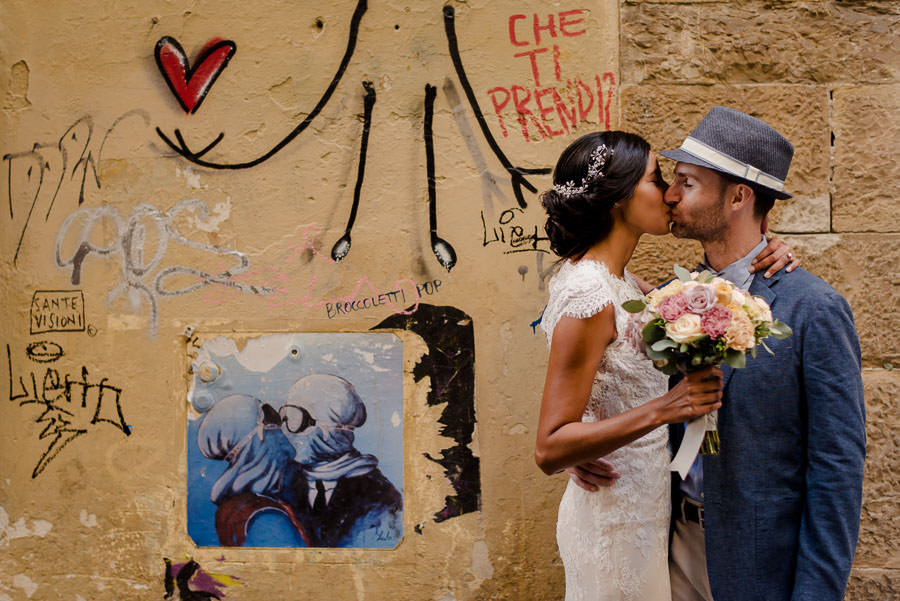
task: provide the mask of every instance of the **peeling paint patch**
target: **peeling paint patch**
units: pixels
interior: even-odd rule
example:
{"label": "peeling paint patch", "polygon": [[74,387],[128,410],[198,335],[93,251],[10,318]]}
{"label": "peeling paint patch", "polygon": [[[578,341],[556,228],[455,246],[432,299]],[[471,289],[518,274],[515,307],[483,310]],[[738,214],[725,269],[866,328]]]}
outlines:
{"label": "peeling paint patch", "polygon": [[200,177],[190,166],[187,166],[183,169],[176,166],[176,176],[184,178],[188,186],[197,190],[205,188],[207,186],[202,185],[200,181]]}
{"label": "peeling paint patch", "polygon": [[480,461],[472,450],[473,436],[476,425],[474,402],[474,334],[472,318],[462,311],[452,306],[436,306],[420,303],[414,313],[411,306],[406,312],[390,316],[371,329],[393,328],[409,330],[417,334],[426,342],[429,352],[416,364],[413,374],[415,382],[429,376],[431,384],[427,399],[428,406],[445,405],[439,421],[441,435],[452,439],[457,444],[441,450],[441,458],[435,458],[426,453],[425,457],[444,467],[444,472],[457,494],[445,496],[445,507],[435,514],[434,521],[439,522],[471,512],[479,511],[481,506]]}
{"label": "peeling paint patch", "polygon": [[189,223],[191,227],[209,233],[219,231],[220,224],[229,218],[232,206],[230,197],[226,197],[226,200],[215,204],[212,210],[212,214],[204,216],[204,218],[192,217],[189,218]]}
{"label": "peeling paint patch", "polygon": [[81,524],[86,527],[96,527],[98,524],[95,514],[88,514],[87,509],[82,509],[80,513],[79,519]]}
{"label": "peeling paint patch", "polygon": [[37,536],[43,538],[52,528],[52,523],[45,520],[32,520],[29,528],[24,517],[17,520],[11,525],[8,514],[4,508],[0,506],[0,547],[8,546],[11,540],[33,536]]}
{"label": "peeling paint patch", "polygon": [[6,95],[3,105],[3,109],[8,110],[13,110],[25,108],[32,104],[27,97],[29,86],[30,70],[27,64],[23,59],[10,66],[10,77]]}
{"label": "peeling paint patch", "polygon": [[487,544],[482,539],[473,543],[471,572],[478,578],[483,579],[491,579],[494,573],[494,570],[489,558],[489,552]]}
{"label": "peeling paint patch", "polygon": [[523,424],[519,423],[514,425],[508,429],[507,433],[511,435],[519,435],[528,433],[528,428]]}
{"label": "peeling paint patch", "polygon": [[33,581],[27,576],[24,574],[16,574],[13,578],[13,584],[15,587],[20,588],[25,592],[26,597],[30,599],[38,588],[38,584]]}

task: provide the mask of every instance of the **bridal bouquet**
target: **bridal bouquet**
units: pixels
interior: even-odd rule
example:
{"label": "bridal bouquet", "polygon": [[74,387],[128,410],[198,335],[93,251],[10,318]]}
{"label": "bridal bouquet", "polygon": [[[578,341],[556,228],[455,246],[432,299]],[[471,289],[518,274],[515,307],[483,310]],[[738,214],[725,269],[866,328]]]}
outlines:
{"label": "bridal bouquet", "polygon": [[[773,355],[763,340],[768,337],[783,339],[791,335],[792,331],[786,324],[774,319],[766,301],[709,272],[689,272],[678,264],[674,268],[677,278],[660,288],[655,289],[641,299],[627,301],[621,306],[632,314],[626,336],[651,360],[657,369],[669,375],[679,372],[685,372],[724,362],[734,368],[745,368],[747,352],[754,358],[760,346]],[[718,433],[715,428],[715,417],[711,416],[707,423],[707,429],[700,453],[717,454],[719,449]]]}

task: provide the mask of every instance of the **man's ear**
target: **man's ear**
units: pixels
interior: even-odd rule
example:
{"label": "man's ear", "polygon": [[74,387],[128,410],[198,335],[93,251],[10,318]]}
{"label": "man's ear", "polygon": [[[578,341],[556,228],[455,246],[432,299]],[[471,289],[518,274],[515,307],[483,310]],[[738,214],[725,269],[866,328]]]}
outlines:
{"label": "man's ear", "polygon": [[734,211],[738,211],[752,209],[755,198],[753,189],[748,185],[741,183],[734,184],[729,197],[729,208]]}

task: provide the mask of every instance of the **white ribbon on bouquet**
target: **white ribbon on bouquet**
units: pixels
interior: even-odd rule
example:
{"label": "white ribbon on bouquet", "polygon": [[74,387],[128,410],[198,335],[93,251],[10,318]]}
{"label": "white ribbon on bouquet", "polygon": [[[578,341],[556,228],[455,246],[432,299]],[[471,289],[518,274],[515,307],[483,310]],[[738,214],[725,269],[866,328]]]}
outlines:
{"label": "white ribbon on bouquet", "polygon": [[683,480],[686,477],[699,451],[707,431],[717,429],[717,411],[713,411],[689,422],[677,454],[670,464],[670,470],[678,472]]}

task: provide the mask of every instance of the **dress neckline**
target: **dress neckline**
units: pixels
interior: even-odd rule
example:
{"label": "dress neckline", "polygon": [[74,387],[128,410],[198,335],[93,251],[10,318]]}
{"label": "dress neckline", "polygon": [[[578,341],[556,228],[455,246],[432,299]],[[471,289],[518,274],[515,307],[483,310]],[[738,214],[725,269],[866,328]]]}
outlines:
{"label": "dress neckline", "polygon": [[566,259],[566,264],[573,268],[582,263],[590,263],[599,266],[611,277],[627,284],[634,284],[633,278],[628,278],[631,274],[626,267],[623,271],[624,276],[620,276],[612,272],[606,263],[601,260],[589,258],[583,258],[574,263],[571,259]]}

